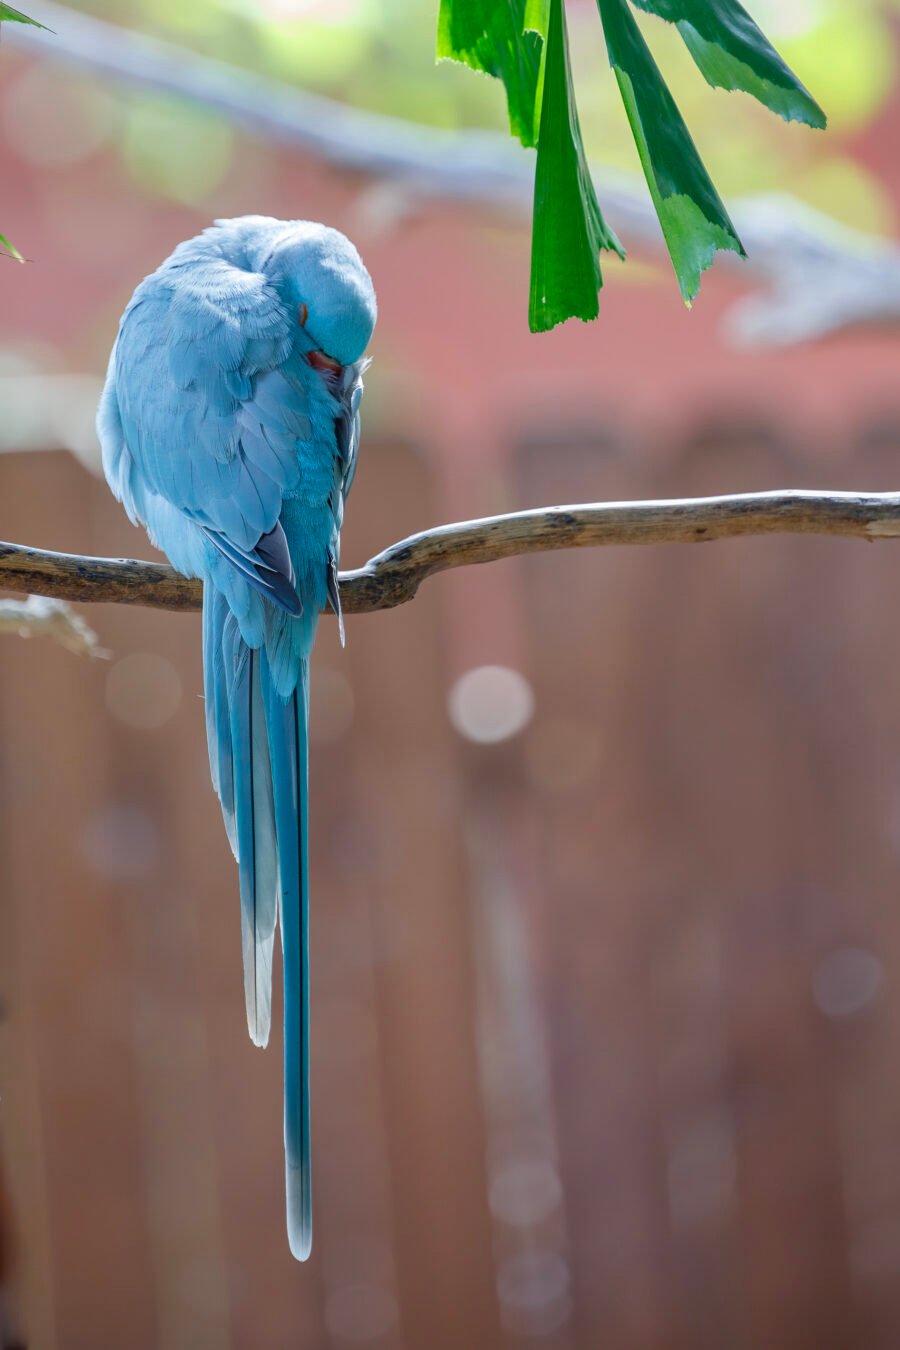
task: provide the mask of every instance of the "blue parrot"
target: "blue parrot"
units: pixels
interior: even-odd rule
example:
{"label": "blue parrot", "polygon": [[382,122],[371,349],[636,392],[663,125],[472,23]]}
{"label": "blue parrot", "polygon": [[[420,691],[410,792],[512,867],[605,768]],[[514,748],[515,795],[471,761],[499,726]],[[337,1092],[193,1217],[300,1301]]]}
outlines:
{"label": "blue parrot", "polygon": [[179,247],[138,286],[120,321],[97,417],[104,469],[111,490],[180,573],[203,580],[203,671],[210,771],[239,870],[246,1011],[251,1040],[262,1047],[269,1040],[274,933],[280,917],[284,976],[284,1130],[288,1237],[293,1256],[305,1261],[311,1249],[307,771],[309,660],[320,612],[330,603],[341,626],[338,569],[343,508],[356,468],[365,350],[377,319],[373,283],[356,249],[341,232],[316,223],[251,216],[221,221]]}

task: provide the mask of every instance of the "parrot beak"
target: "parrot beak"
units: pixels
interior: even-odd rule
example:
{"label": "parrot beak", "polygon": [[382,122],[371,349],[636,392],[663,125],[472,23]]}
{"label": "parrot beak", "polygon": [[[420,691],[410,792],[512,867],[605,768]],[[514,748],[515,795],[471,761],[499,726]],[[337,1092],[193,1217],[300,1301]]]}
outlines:
{"label": "parrot beak", "polygon": [[330,357],[320,350],[314,350],[306,353],[306,358],[311,367],[321,372],[336,376],[341,374],[343,370],[341,363]]}

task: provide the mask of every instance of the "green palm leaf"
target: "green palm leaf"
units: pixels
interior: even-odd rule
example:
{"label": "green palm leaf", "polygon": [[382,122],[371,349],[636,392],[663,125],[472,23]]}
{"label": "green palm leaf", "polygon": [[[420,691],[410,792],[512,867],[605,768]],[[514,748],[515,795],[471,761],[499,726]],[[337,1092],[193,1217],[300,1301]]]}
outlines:
{"label": "green palm leaf", "polygon": [[824,128],[827,122],[824,112],[774,49],[751,17],[737,0],[632,0],[636,7],[676,25],[698,68],[711,86],[747,92],[785,120],[797,120],[816,128]]}

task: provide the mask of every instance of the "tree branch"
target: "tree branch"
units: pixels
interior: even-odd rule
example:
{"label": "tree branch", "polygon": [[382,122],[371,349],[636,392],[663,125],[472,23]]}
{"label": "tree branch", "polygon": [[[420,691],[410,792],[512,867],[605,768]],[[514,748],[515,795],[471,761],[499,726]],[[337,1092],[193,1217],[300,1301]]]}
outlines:
{"label": "tree branch", "polygon": [[[76,11],[53,0],[42,0],[41,12],[54,36],[26,25],[8,25],[3,39],[40,57],[124,84],[177,96],[215,110],[252,133],[313,154],[322,162],[393,185],[402,205],[428,199],[476,204],[530,218],[535,159],[508,137],[484,130],[446,131],[354,108]],[[749,255],[746,262],[724,253],[721,265],[743,268],[743,275],[761,280],[764,288],[738,302],[729,316],[730,331],[738,340],[754,343],[794,343],[856,324],[900,322],[900,247],[895,243],[851,229],[785,194],[764,194],[739,200],[731,213]],[[596,165],[592,171],[605,215],[625,243],[662,248],[662,234],[646,188],[636,178]]]}
{"label": "tree branch", "polygon": [[[388,609],[411,600],[426,577],[452,568],[490,562],[523,554],[593,546],[699,542],[752,535],[783,534],[841,535],[871,540],[900,536],[900,493],[857,493],[799,490],[783,490],[761,493],[687,499],[557,506],[435,527],[392,545],[360,568],[340,575],[342,609],[349,614]],[[74,601],[127,603],[176,610],[196,610],[203,596],[200,582],[183,577],[166,564],[61,554],[0,542],[0,587]]]}

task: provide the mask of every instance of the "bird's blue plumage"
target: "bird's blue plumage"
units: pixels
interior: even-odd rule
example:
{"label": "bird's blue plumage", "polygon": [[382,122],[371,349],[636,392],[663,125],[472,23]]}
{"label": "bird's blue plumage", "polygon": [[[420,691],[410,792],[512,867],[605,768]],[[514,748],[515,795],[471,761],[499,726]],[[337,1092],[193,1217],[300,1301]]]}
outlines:
{"label": "bird's blue plumage", "polygon": [[355,475],[364,354],[377,312],[371,280],[355,248],[341,233],[313,223],[246,217],[222,222],[182,245],[138,287],[122,317],[97,418],[104,466],[111,489],[179,571],[203,580],[203,663],[210,770],[239,870],[246,1007],[251,1038],[264,1046],[270,1031],[272,961],[276,920],[280,920],[284,968],[285,1148],[289,1244],[295,1256],[305,1260],[311,1244],[307,791],[308,668],[319,613],[329,601],[339,611],[337,573],[344,500]]}

